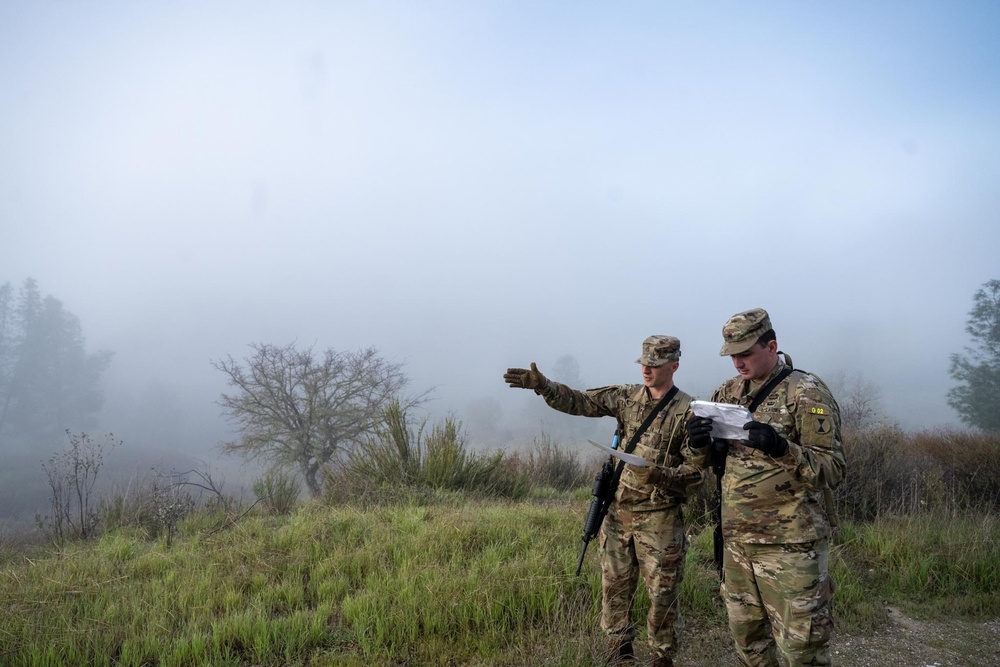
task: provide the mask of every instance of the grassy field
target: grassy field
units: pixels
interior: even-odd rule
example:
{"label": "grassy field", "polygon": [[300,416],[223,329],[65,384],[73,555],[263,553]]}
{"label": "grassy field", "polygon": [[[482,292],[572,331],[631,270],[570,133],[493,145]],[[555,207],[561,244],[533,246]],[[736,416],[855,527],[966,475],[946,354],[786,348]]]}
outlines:
{"label": "grassy field", "polygon": [[[173,540],[151,540],[139,531],[115,530],[96,540],[28,550],[6,546],[0,554],[0,663],[6,667],[71,665],[120,666],[465,665],[598,665],[603,642],[597,626],[600,590],[596,543],[590,546],[581,577],[574,577],[586,498],[512,502],[476,501],[443,494],[431,499],[364,508],[307,503],[286,516],[247,515],[219,530],[219,515],[195,514],[182,521]],[[843,525],[835,540],[832,567],[838,589],[835,607],[839,631],[854,636],[873,635],[889,623],[888,606],[919,618],[997,619],[1000,615],[1000,543],[997,517],[989,515],[913,517]],[[726,651],[725,615],[717,599],[717,578],[710,562],[710,530],[694,531],[682,593],[686,664],[718,665]],[[647,602],[643,593],[636,600],[637,613],[643,615]]]}

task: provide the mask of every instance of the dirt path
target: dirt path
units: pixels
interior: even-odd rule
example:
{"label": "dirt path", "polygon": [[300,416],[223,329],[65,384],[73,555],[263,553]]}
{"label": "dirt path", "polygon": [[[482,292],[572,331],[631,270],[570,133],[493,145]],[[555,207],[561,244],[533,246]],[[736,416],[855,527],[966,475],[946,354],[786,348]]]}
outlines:
{"label": "dirt path", "polygon": [[[948,620],[942,621],[922,621],[909,617],[896,608],[888,608],[891,623],[888,628],[873,635],[855,635],[836,633],[831,643],[832,656],[835,667],[1000,667],[1000,619],[989,621]],[[725,667],[738,665],[726,629],[717,627],[709,628],[690,627],[682,637],[682,648],[677,661],[678,667]]]}
{"label": "dirt path", "polygon": [[834,664],[849,667],[897,666],[904,667],[1000,667],[1000,620],[986,621],[949,620],[928,622],[917,620],[907,616],[897,609],[889,607],[888,611],[892,624],[887,630],[871,636],[837,635],[833,642]]}

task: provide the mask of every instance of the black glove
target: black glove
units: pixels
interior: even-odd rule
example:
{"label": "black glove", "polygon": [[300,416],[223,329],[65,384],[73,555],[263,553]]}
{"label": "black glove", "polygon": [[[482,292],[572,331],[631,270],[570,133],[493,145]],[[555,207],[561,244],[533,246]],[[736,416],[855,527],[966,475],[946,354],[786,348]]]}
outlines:
{"label": "black glove", "polygon": [[686,425],[690,444],[692,448],[701,449],[707,447],[712,443],[711,431],[713,426],[713,419],[705,417],[694,417],[688,421]]}
{"label": "black glove", "polygon": [[786,440],[777,433],[773,427],[768,424],[755,421],[751,421],[744,425],[743,429],[748,431],[748,436],[749,446],[757,449],[775,458],[783,456],[788,451],[788,444]]}
{"label": "black glove", "polygon": [[546,385],[548,381],[542,373],[537,369],[536,364],[532,362],[529,369],[515,368],[508,368],[503,377],[506,383],[512,388],[537,389]]}

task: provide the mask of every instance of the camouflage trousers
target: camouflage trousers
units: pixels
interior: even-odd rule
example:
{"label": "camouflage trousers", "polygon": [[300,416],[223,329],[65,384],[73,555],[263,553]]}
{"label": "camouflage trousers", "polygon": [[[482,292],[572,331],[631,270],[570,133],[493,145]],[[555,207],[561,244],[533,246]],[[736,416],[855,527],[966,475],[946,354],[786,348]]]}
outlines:
{"label": "camouflage trousers", "polygon": [[830,608],[834,587],[828,573],[829,551],[828,538],[812,542],[776,544],[752,544],[726,541],[724,558],[724,582],[721,587],[721,595],[727,607],[730,628],[741,665],[748,667],[777,667],[776,648],[789,667],[809,665],[831,665],[828,645],[833,624]]}
{"label": "camouflage trousers", "polygon": [[679,609],[678,592],[683,576],[687,544],[680,507],[641,512],[624,510],[613,504],[602,526],[600,535],[603,603],[600,626],[613,641],[633,640],[637,632],[631,618],[638,580],[641,574],[650,602],[646,623],[650,647],[654,656],[674,657],[678,644],[677,632],[682,626]]}

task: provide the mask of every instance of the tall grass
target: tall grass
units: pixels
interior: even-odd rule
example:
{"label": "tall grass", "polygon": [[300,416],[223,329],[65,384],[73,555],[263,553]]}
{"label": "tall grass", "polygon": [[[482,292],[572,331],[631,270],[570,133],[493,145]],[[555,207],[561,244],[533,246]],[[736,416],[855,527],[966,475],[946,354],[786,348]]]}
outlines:
{"label": "tall grass", "polygon": [[[106,534],[98,541],[72,543],[59,550],[8,558],[0,568],[0,664],[13,666],[64,665],[362,665],[369,664],[600,665],[603,643],[598,626],[600,587],[596,549],[588,556],[582,577],[573,577],[585,503],[477,501],[455,494],[429,502],[374,506],[366,509],[309,502],[285,517],[253,513],[220,533],[195,514],[183,519],[171,547],[165,540],[149,541],[141,531],[125,529]],[[835,602],[839,628],[867,632],[886,624],[885,606],[892,603],[926,615],[960,614],[991,617],[1000,614],[1000,557],[996,516],[970,515],[943,523],[926,516],[844,524],[835,541],[831,566],[838,590]],[[693,534],[681,595],[682,612],[692,628],[721,628],[725,625],[711,553],[711,535],[708,529]],[[649,608],[642,586],[636,599],[636,619]]]}
{"label": "tall grass", "polygon": [[[104,504],[103,536],[91,541],[64,542],[34,552],[0,544],[0,664],[15,666],[68,665],[301,665],[440,664],[528,666],[602,664],[603,641],[598,628],[600,585],[596,549],[590,549],[582,577],[573,577],[592,472],[552,440],[537,441],[529,455],[470,452],[455,421],[413,431],[402,412],[390,414],[368,447],[331,474],[324,500],[294,506],[290,478],[263,480],[257,494],[272,499],[236,514],[227,503],[185,508],[166,531],[146,515],[165,503],[156,493],[134,493]],[[834,539],[830,569],[838,587],[834,609],[841,630],[869,633],[887,624],[886,605],[901,606],[918,615],[1000,616],[1000,544],[996,509],[998,437],[951,432],[910,435],[889,428],[851,434],[846,443],[850,473],[839,491],[844,520]],[[698,631],[685,639],[697,647],[685,657],[693,664],[718,664],[726,617],[719,598],[706,511],[710,484],[686,507],[691,545],[681,592],[682,613]],[[649,607],[641,585],[634,604],[638,620]]]}
{"label": "tall grass", "polygon": [[840,586],[837,602],[852,623],[863,628],[871,626],[883,618],[884,601],[892,599],[912,612],[931,616],[959,614],[981,617],[1000,617],[1000,519],[990,514],[969,514],[958,517],[925,515],[887,518],[873,523],[847,524],[838,535],[833,576]]}
{"label": "tall grass", "polygon": [[149,543],[136,534],[108,534],[96,543],[76,543],[61,551],[7,566],[1,573],[4,622],[0,637],[0,665],[86,664],[91,665],[143,665],[344,664],[343,659],[357,659],[359,664],[388,664],[401,658],[428,665],[442,652],[456,659],[518,662],[517,655],[535,655],[534,642],[557,632],[565,641],[551,648],[552,664],[583,659],[594,644],[596,568],[583,578],[572,577],[575,541],[567,538],[579,521],[575,507],[492,504],[383,507],[365,511],[308,504],[286,519],[256,515],[209,539],[185,533],[169,549],[164,541]]}
{"label": "tall grass", "polygon": [[544,495],[549,491],[560,493],[568,492],[583,487],[589,487],[595,473],[600,464],[589,467],[580,461],[578,454],[557,442],[548,434],[543,432],[540,436],[534,438],[530,447],[526,452],[514,452],[509,458],[511,464],[521,471],[530,482],[533,494]]}
{"label": "tall grass", "polygon": [[459,423],[452,418],[445,419],[443,423],[432,425],[429,432],[425,421],[416,430],[409,425],[407,411],[396,402],[390,405],[366,442],[350,453],[345,465],[328,472],[326,483],[328,499],[344,500],[359,494],[378,495],[387,490],[391,494],[397,493],[401,487],[451,491],[471,491],[486,496],[513,498],[524,497],[528,489],[527,480],[516,470],[504,464],[504,452],[499,451],[489,454],[471,450]]}

